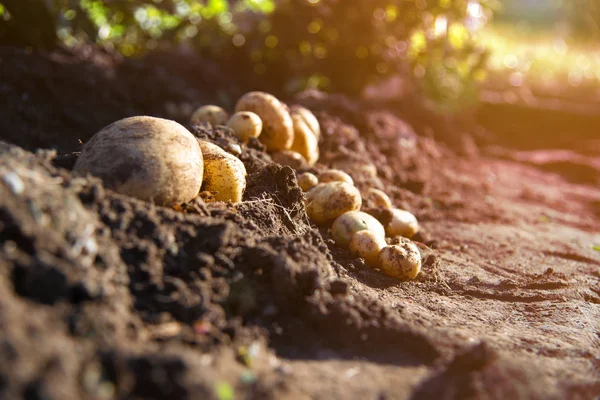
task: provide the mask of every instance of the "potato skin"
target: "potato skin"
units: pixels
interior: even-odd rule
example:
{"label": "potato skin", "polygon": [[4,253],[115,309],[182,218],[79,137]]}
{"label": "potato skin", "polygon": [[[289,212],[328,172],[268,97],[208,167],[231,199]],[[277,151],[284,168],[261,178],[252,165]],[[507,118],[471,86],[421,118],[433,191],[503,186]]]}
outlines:
{"label": "potato skin", "polygon": [[378,266],[379,253],[387,244],[384,237],[379,236],[372,231],[366,230],[362,230],[353,234],[349,246],[350,253],[364,259],[368,265],[374,268]]}
{"label": "potato skin", "polygon": [[348,174],[341,170],[335,169],[330,169],[319,174],[319,181],[322,183],[339,181],[340,182],[345,182],[351,185],[354,185],[353,179]]}
{"label": "potato skin", "polygon": [[387,234],[391,237],[398,236],[402,236],[410,239],[418,232],[419,228],[418,220],[416,218],[413,214],[407,211],[394,208],[390,209],[392,217],[389,223],[387,224],[386,229]]}
{"label": "potato skin", "polygon": [[236,112],[245,111],[253,112],[259,116],[263,123],[263,129],[259,138],[266,146],[269,152],[289,149],[293,142],[293,122],[287,107],[272,95],[264,92],[255,91],[247,93],[240,98],[237,103],[235,109]]}
{"label": "potato skin", "polygon": [[238,138],[243,142],[247,142],[252,137],[259,137],[262,131],[263,123],[259,116],[252,112],[246,111],[242,111],[234,114],[227,123],[227,126],[233,130]]}
{"label": "potato skin", "polygon": [[314,135],[317,140],[317,142],[320,137],[321,133],[320,125],[317,119],[313,113],[308,109],[302,106],[298,105],[294,105],[290,108],[292,117],[297,116],[301,118],[303,122],[307,124],[310,129],[310,132]]}
{"label": "potato skin", "polygon": [[200,122],[208,122],[214,126],[220,125],[224,125],[228,122],[229,117],[228,113],[222,108],[218,106],[214,105],[206,105],[197,109],[191,116],[190,121],[192,124]]}
{"label": "potato skin", "polygon": [[405,280],[413,279],[420,273],[421,267],[421,256],[416,245],[408,240],[404,240],[400,244],[384,247],[380,252],[378,258],[378,263],[380,268],[386,275]]}
{"label": "potato skin", "polygon": [[352,236],[357,232],[365,230],[371,231],[377,236],[385,239],[385,230],[382,224],[374,217],[362,211],[349,211],[336,218],[331,228],[332,237],[338,246],[346,247],[350,244]]}
{"label": "potato skin", "polygon": [[100,130],[83,147],[82,152],[74,167],[74,171],[80,174],[90,174],[101,178],[107,188],[122,194],[153,202],[158,205],[171,206],[190,201],[198,195],[202,183],[204,167],[202,153],[195,137],[185,128],[175,121],[145,116],[138,116],[120,120]]}
{"label": "potato skin", "polygon": [[317,177],[313,174],[309,172],[300,173],[297,177],[298,184],[301,189],[305,192],[311,189],[316,186],[319,182]]}
{"label": "potato skin", "polygon": [[299,153],[305,158],[309,166],[313,166],[317,162],[319,155],[318,139],[305,122],[299,115],[293,115],[292,118],[294,130],[294,138],[290,149]]}
{"label": "potato skin", "polygon": [[230,201],[234,203],[241,202],[246,186],[246,170],[244,165],[239,159],[225,151],[213,143],[198,139],[204,158],[204,179],[202,187],[202,191],[208,191],[214,194],[210,201]]}
{"label": "potato skin", "polygon": [[380,207],[389,209],[393,208],[392,202],[387,194],[381,190],[374,188],[370,188],[365,191],[363,196],[364,202],[371,205],[373,207]]}
{"label": "potato skin", "polygon": [[306,211],[311,220],[320,225],[328,225],[345,212],[359,210],[362,203],[360,192],[353,186],[345,182],[329,182],[327,183],[320,183],[312,189],[307,192],[306,205]]}

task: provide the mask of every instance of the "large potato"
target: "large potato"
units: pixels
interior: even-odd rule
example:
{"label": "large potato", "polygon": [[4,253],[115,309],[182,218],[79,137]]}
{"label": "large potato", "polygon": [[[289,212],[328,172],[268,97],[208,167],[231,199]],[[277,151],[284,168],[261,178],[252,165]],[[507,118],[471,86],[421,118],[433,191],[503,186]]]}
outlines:
{"label": "large potato", "polygon": [[294,139],[291,148],[292,151],[296,151],[304,157],[309,165],[312,166],[316,163],[319,157],[318,139],[301,116],[296,114],[292,116],[294,132]]}
{"label": "large potato", "polygon": [[400,244],[384,247],[380,252],[378,258],[378,264],[382,271],[387,275],[404,280],[414,279],[419,273],[421,269],[421,255],[416,245],[408,240],[403,240]]}
{"label": "large potato", "polygon": [[349,211],[337,217],[333,223],[331,230],[332,236],[334,240],[339,246],[346,247],[348,246],[354,233],[364,230],[368,230],[385,240],[385,230],[382,224],[374,217],[362,211]]}
{"label": "large potato", "polygon": [[106,187],[117,192],[161,205],[170,206],[188,202],[198,195],[202,182],[204,169],[202,153],[195,137],[182,126],[174,121],[151,117],[139,116],[124,119],[111,124],[95,134],[84,146],[81,154],[74,167],[75,172],[94,175],[102,179]]}
{"label": "large potato", "polygon": [[321,183],[316,186],[307,192],[306,205],[306,210],[308,215],[316,224],[323,225],[329,224],[345,212],[359,210],[362,203],[360,192],[353,186],[345,182],[331,182],[327,183]]}
{"label": "large potato", "polygon": [[352,177],[345,172],[341,170],[335,169],[330,169],[323,172],[319,175],[319,180],[321,183],[332,182],[336,181],[345,182],[349,184],[354,185]]}
{"label": "large potato", "polygon": [[268,93],[255,91],[247,93],[238,100],[235,109],[236,112],[245,111],[249,111],[258,115],[263,123],[263,130],[259,138],[266,146],[268,151],[286,150],[290,148],[293,142],[293,122],[287,107],[275,97]]}
{"label": "large potato", "polygon": [[222,201],[241,202],[246,186],[246,170],[244,165],[239,159],[225,151],[213,143],[202,140],[198,140],[204,157],[204,181],[201,190],[211,192],[213,196],[209,201]]}

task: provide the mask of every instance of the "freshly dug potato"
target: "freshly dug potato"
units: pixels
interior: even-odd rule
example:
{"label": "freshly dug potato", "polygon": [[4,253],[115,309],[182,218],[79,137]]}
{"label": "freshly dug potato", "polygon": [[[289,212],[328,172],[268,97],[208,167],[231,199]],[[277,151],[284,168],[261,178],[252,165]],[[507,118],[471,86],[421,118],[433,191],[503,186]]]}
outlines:
{"label": "freshly dug potato", "polygon": [[353,179],[349,175],[343,171],[335,169],[331,169],[319,174],[319,182],[323,183],[332,182],[345,182],[351,185],[354,185]]}
{"label": "freshly dug potato", "polygon": [[294,151],[288,150],[284,150],[282,151],[278,151],[271,154],[271,157],[273,161],[279,164],[289,166],[297,170],[309,167],[304,157],[300,154]]}
{"label": "freshly dug potato", "polygon": [[331,228],[332,237],[337,244],[342,247],[347,247],[349,244],[353,235],[357,232],[367,230],[372,232],[379,237],[385,239],[385,230],[382,224],[374,217],[362,211],[349,211],[336,218]]}
{"label": "freshly dug potato", "polygon": [[233,130],[242,142],[247,142],[252,137],[258,137],[262,131],[263,125],[262,121],[259,116],[252,112],[246,111],[242,111],[234,114],[227,123],[227,126]]}
{"label": "freshly dug potato", "polygon": [[319,183],[317,178],[314,174],[307,172],[298,175],[297,178],[298,184],[301,189],[305,192],[311,189]]}
{"label": "freshly dug potato", "polygon": [[212,143],[198,139],[204,159],[204,181],[201,190],[211,192],[213,195],[210,201],[230,201],[234,203],[241,202],[246,185],[246,170],[244,165],[239,159],[223,150],[218,146]]}
{"label": "freshly dug potato", "polygon": [[356,211],[360,209],[362,201],[359,191],[353,186],[345,182],[329,182],[327,183],[320,183],[312,189],[307,192],[306,206],[307,214],[316,224],[323,225],[329,224],[342,214],[349,211]]}
{"label": "freshly dug potato", "polygon": [[294,139],[291,147],[291,151],[295,151],[302,155],[307,161],[308,165],[312,166],[316,163],[319,157],[319,153],[318,140],[305,121],[300,115],[296,114],[292,116],[294,131]]}
{"label": "freshly dug potato", "polygon": [[380,252],[387,244],[384,237],[380,236],[369,230],[362,230],[353,234],[349,246],[350,252],[355,255],[364,259],[369,266],[378,267],[378,259]]}
{"label": "freshly dug potato", "polygon": [[317,140],[320,138],[321,132],[320,125],[316,117],[311,111],[306,108],[299,105],[295,105],[291,107],[291,113],[292,117],[296,116],[296,115],[300,117],[308,126],[310,130],[315,136]]}
{"label": "freshly dug potato", "polygon": [[268,151],[286,150],[290,148],[293,142],[293,122],[287,107],[271,94],[256,91],[247,93],[238,100],[235,109],[236,112],[245,111],[253,112],[259,116],[263,123],[263,129],[259,138],[266,146]]}
{"label": "freshly dug potato", "polygon": [[392,208],[393,206],[391,200],[387,194],[381,190],[374,188],[368,188],[363,195],[364,203],[368,203],[369,205],[373,207]]}
{"label": "freshly dug potato", "polygon": [[397,245],[387,246],[380,251],[378,258],[378,264],[382,271],[387,275],[404,280],[414,279],[419,273],[421,269],[421,256],[416,245],[408,240],[406,240]]}
{"label": "freshly dug potato", "polygon": [[186,129],[174,121],[151,117],[139,116],[120,120],[100,130],[84,146],[81,154],[74,167],[75,172],[97,176],[103,180],[105,187],[120,193],[165,206],[172,206],[190,201],[198,195],[202,183],[204,167],[202,153],[195,137]]}
{"label": "freshly dug potato", "polygon": [[190,119],[191,123],[205,122],[209,122],[213,126],[221,125],[225,125],[229,118],[228,113],[222,108],[218,106],[212,105],[206,105],[197,109],[192,115]]}
{"label": "freshly dug potato", "polygon": [[411,213],[407,211],[393,208],[390,210],[392,214],[390,222],[386,225],[386,232],[390,237],[397,236],[402,236],[410,239],[417,233],[419,229],[419,225],[417,220],[415,216]]}

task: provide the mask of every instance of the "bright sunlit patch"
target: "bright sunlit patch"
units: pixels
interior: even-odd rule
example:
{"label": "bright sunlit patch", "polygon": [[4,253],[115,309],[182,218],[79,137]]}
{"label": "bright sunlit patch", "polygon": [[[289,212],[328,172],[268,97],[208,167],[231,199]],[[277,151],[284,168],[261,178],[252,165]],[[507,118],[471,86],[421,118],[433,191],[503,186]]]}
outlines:
{"label": "bright sunlit patch", "polygon": [[446,16],[442,15],[441,15],[436,18],[434,26],[434,36],[437,37],[441,37],[446,35],[448,28],[448,20]]}

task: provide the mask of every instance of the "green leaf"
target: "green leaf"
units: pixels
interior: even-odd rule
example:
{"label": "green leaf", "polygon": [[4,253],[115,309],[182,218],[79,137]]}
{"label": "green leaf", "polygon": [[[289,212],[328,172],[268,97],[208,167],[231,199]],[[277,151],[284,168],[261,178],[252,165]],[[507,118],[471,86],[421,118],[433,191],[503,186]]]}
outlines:
{"label": "green leaf", "polygon": [[222,382],[218,382],[215,386],[215,393],[218,399],[221,400],[234,400],[235,396],[234,390],[230,384],[226,382],[220,381]]}

